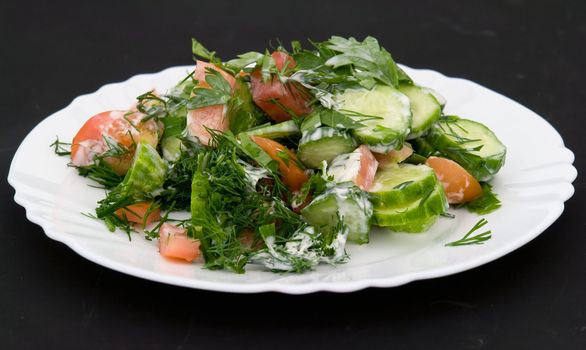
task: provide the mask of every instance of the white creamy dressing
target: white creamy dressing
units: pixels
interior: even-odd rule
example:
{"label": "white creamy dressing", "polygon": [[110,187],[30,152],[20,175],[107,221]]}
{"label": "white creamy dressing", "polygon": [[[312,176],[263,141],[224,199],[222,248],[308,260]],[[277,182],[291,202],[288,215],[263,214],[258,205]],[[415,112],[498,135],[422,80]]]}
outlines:
{"label": "white creamy dressing", "polygon": [[369,145],[365,145],[373,152],[380,153],[387,153],[391,151],[396,149],[396,145],[395,143],[389,144],[384,144],[380,143],[380,144]]}
{"label": "white creamy dressing", "polygon": [[336,182],[354,181],[360,170],[361,153],[359,148],[350,153],[338,155],[332,161],[327,171],[327,175],[333,177]]}
{"label": "white creamy dressing", "polygon": [[342,231],[337,233],[336,236],[332,242],[328,247],[334,250],[335,253],[333,257],[329,258],[334,261],[343,261],[346,257],[345,250],[345,246],[347,241],[348,233],[349,235],[349,230],[348,226],[343,226]]}
{"label": "white creamy dressing", "polygon": [[245,173],[246,179],[248,180],[247,189],[250,191],[255,191],[256,186],[259,180],[263,178],[267,178],[269,174],[267,170],[263,168],[253,166],[239,159],[238,162],[243,168]]}
{"label": "white creamy dressing", "polygon": [[319,139],[331,137],[336,133],[337,133],[336,129],[325,127],[323,128],[317,128],[311,131],[307,132],[303,132],[302,137],[300,141],[300,145],[305,143],[319,140]]}
{"label": "white creamy dressing", "polygon": [[251,257],[252,262],[261,264],[270,269],[285,271],[290,271],[294,269],[290,256],[302,259],[308,262],[315,267],[321,260],[318,252],[312,250],[316,242],[316,237],[315,229],[311,226],[306,226],[304,229],[296,231],[285,245],[283,251],[277,250],[275,244],[275,236],[270,236],[265,238],[265,242],[267,247],[267,251],[258,253]]}
{"label": "white creamy dressing", "polygon": [[92,164],[95,156],[107,151],[107,147],[103,139],[95,140],[88,139],[90,140],[85,140],[78,143],[78,150],[72,158],[72,163],[76,166],[87,166]]}

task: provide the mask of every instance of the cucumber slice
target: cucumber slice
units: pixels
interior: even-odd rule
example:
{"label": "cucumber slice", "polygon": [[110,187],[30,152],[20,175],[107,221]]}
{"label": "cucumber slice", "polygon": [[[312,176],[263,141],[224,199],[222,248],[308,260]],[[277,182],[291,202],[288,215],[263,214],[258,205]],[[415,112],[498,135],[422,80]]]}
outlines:
{"label": "cucumber slice", "polygon": [[447,102],[446,98],[435,90],[431,88],[427,87],[421,87],[424,91],[432,95],[440,105],[442,110],[443,110]]}
{"label": "cucumber slice", "polygon": [[287,137],[296,135],[300,134],[300,130],[296,123],[292,120],[287,121],[275,124],[265,124],[261,126],[251,129],[245,132],[246,134],[250,135],[254,135],[261,136],[266,138],[273,139]]}
{"label": "cucumber slice", "polygon": [[449,206],[442,185],[438,182],[431,193],[426,196],[417,199],[407,204],[400,204],[393,206],[375,206],[374,211],[374,220],[377,225],[389,228],[396,231],[403,230],[407,232],[421,232],[417,228],[428,228],[429,223],[436,217],[445,212]]}
{"label": "cucumber slice", "polygon": [[425,165],[400,164],[392,167],[383,168],[378,171],[374,179],[370,192],[372,202],[375,207],[394,206],[409,203],[426,196],[434,190],[438,183],[435,173],[432,168]]}
{"label": "cucumber slice", "polygon": [[[366,145],[374,152],[385,153],[393,149],[401,149],[405,138],[409,133],[412,118],[409,99],[397,89],[382,85],[376,85],[372,90],[364,89],[349,89],[335,97],[340,110],[349,115],[355,120],[366,126],[352,130],[353,136]],[[352,111],[363,115],[356,115],[352,116]],[[378,117],[372,118],[363,117],[364,115]]]}
{"label": "cucumber slice", "polygon": [[505,163],[506,147],[502,144],[491,130],[482,124],[471,120],[450,116],[442,119],[435,123],[426,139],[443,155],[457,162],[479,181],[490,181]]}
{"label": "cucumber slice", "polygon": [[137,147],[133,162],[131,167],[123,180],[122,185],[126,186],[126,190],[132,193],[140,194],[153,192],[161,187],[164,181],[167,170],[167,166],[165,162],[151,145],[147,143],[139,143]]}
{"label": "cucumber slice", "polygon": [[308,167],[313,168],[319,168],[322,161],[331,162],[337,155],[353,151],[357,146],[355,141],[348,133],[329,127],[320,127],[308,132],[304,132],[299,144],[297,156],[302,163]]}
{"label": "cucumber slice", "polygon": [[310,204],[301,210],[301,214],[308,223],[315,227],[323,234],[327,237],[333,235],[336,231],[340,217],[349,229],[348,240],[361,244],[369,242],[369,235],[371,220],[373,212],[372,205],[368,199],[367,194],[351,183],[346,182],[338,184],[329,188],[323,193],[315,198]]}
{"label": "cucumber slice", "polygon": [[407,138],[408,139],[413,139],[419,137],[427,132],[433,123],[440,118],[442,108],[440,104],[433,95],[421,87],[414,85],[403,84],[399,86],[399,91],[407,96],[410,100],[412,116],[411,131]]}
{"label": "cucumber slice", "polygon": [[173,136],[171,137],[167,137],[162,139],[160,143],[162,153],[165,160],[170,161],[176,161],[180,157],[182,149],[182,140],[177,137]]}
{"label": "cucumber slice", "polygon": [[394,225],[391,230],[398,232],[417,233],[424,232],[430,229],[437,220],[440,215],[433,215],[426,218],[417,221],[399,225]]}

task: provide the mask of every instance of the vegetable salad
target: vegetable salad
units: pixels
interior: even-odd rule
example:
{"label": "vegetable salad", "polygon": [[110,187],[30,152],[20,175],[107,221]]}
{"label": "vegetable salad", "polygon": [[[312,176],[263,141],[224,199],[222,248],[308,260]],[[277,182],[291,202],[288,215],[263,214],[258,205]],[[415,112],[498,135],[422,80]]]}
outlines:
{"label": "vegetable salad", "polygon": [[[427,231],[440,216],[452,216],[446,212],[451,204],[483,215],[501,206],[489,183],[505,162],[506,148],[488,127],[472,120],[443,113],[446,101],[439,93],[412,80],[372,36],[362,41],[334,36],[324,42],[310,42],[309,48],[294,40],[288,49],[282,45],[271,51],[245,53],[225,62],[195,39],[191,47],[196,62],[194,70],[167,92],[149,91],[137,97],[136,103],[127,110],[104,111],[88,119],[69,144],[57,141],[53,145],[57,154],[69,156],[78,172],[108,190],[90,217],[102,220],[111,231],[143,232],[147,240],[158,240],[160,255],[172,259],[201,263],[205,268],[244,272],[247,265],[254,264],[275,272],[302,272],[313,269],[320,263],[335,264],[347,262],[346,244],[367,244],[372,226],[386,227],[391,231],[418,233]],[[490,230],[472,237],[472,233],[487,222],[483,219],[462,239],[446,246],[479,244],[490,238]],[[175,212],[189,211],[189,219],[178,220]]]}

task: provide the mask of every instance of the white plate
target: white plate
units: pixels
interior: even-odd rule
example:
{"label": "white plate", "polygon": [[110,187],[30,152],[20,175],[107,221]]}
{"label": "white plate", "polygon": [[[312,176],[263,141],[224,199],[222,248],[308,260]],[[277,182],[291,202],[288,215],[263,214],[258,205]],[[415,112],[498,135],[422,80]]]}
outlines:
{"label": "white plate", "polygon": [[94,210],[97,200],[103,197],[103,191],[88,186],[89,181],[78,176],[75,170],[66,166],[68,158],[56,156],[48,146],[58,134],[61,140],[70,140],[86,119],[100,111],[127,108],[139,94],[154,88],[163,92],[185,76],[190,67],[173,67],[158,73],[135,76],[124,82],[104,86],[94,93],[77,97],[69,106],[45,119],[30,132],[15,153],[7,181],[16,189],[15,201],[25,207],[28,219],[41,226],[49,237],[66,244],[83,257],[114,270],[155,281],[200,289],[246,293],[270,291],[298,294],[320,291],[348,292],[368,287],[389,287],[401,285],[414,280],[444,276],[470,269],[498,258],[520,247],[541,233],[561,215],[565,202],[575,192],[571,184],[578,174],[573,166],[574,154],[564,146],[563,140],[553,127],[536,114],[512,100],[470,81],[448,77],[431,70],[404,69],[419,84],[433,88],[445,96],[448,102],[445,112],[480,121],[491,128],[508,148],[506,164],[494,180],[493,185],[503,204],[502,208],[486,216],[494,236],[482,246],[444,247],[445,243],[458,239],[478,221],[479,217],[462,210],[453,210],[456,219],[441,218],[426,234],[406,234],[374,231],[369,245],[347,247],[351,257],[349,263],[337,266],[319,266],[316,271],[298,275],[268,273],[249,266],[247,274],[239,275],[230,272],[205,270],[199,265],[168,261],[159,255],[155,242],[146,241],[140,234],[135,234],[131,242],[123,232],[109,233],[103,223],[80,215]]}

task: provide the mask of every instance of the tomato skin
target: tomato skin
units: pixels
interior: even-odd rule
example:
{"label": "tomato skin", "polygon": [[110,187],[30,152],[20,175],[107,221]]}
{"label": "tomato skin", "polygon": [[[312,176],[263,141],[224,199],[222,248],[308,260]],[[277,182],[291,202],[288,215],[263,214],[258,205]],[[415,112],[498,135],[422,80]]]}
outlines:
{"label": "tomato skin", "polygon": [[354,181],[356,185],[364,191],[368,191],[372,185],[376,171],[378,167],[378,162],[373,154],[366,145],[362,145],[358,148],[361,154],[360,161],[360,169]]}
{"label": "tomato skin", "polygon": [[[271,57],[272,57],[275,63],[275,65],[278,71],[282,71],[284,70],[286,71],[291,70],[295,68],[297,64],[293,57],[284,52],[280,51],[275,51],[271,53]],[[285,68],[284,69],[286,63],[287,67]]]}
{"label": "tomato skin", "polygon": [[482,189],[478,181],[457,163],[447,158],[431,156],[426,162],[426,164],[433,169],[440,182],[443,184],[448,201],[451,204],[465,203],[479,197],[482,193]]}
{"label": "tomato skin", "polygon": [[95,156],[103,153],[109,149],[103,137],[108,136],[122,146],[129,148],[130,152],[122,157],[112,157],[104,159],[114,170],[118,174],[122,175],[126,173],[131,164],[134,151],[133,147],[135,143],[144,142],[148,143],[154,147],[157,146],[162,126],[152,119],[143,122],[144,115],[138,112],[116,110],[112,111],[106,111],[95,115],[86,121],[74,137],[72,142],[71,153],[72,163],[76,166],[86,166],[93,163]]}
{"label": "tomato skin", "polygon": [[200,242],[187,236],[187,230],[168,223],[163,223],[159,230],[159,251],[161,255],[167,258],[184,260],[190,262],[191,262],[198,258],[201,254],[200,249],[199,251]]}
{"label": "tomato skin", "polygon": [[[278,76],[274,75],[267,81],[263,81],[260,69],[256,69],[251,74],[251,91],[254,101],[269,117],[278,122],[286,121],[292,119],[291,115],[288,111],[299,117],[308,114],[312,109],[307,105],[311,97],[307,90],[302,86],[296,83],[289,82],[283,83],[279,80]],[[297,64],[292,57],[283,52],[275,51],[272,54],[277,70],[285,72],[294,68]],[[282,69],[286,66],[286,69]]]}
{"label": "tomato skin", "polygon": [[[141,225],[143,225],[144,217],[152,204],[151,202],[140,202],[128,206],[124,208],[121,208],[115,211],[116,216],[120,218],[126,218],[130,222]],[[156,208],[150,212],[144,223],[143,228],[147,226],[151,223],[160,220],[160,208]]]}
{"label": "tomato skin", "polygon": [[[281,173],[283,182],[292,192],[299,191],[304,183],[308,181],[308,176],[298,164],[299,162],[295,154],[294,154],[284,146],[277,142],[260,136],[250,136],[251,140],[264,150],[273,160],[277,161],[279,169]],[[289,158],[287,162],[279,155],[281,152],[285,152]]]}

